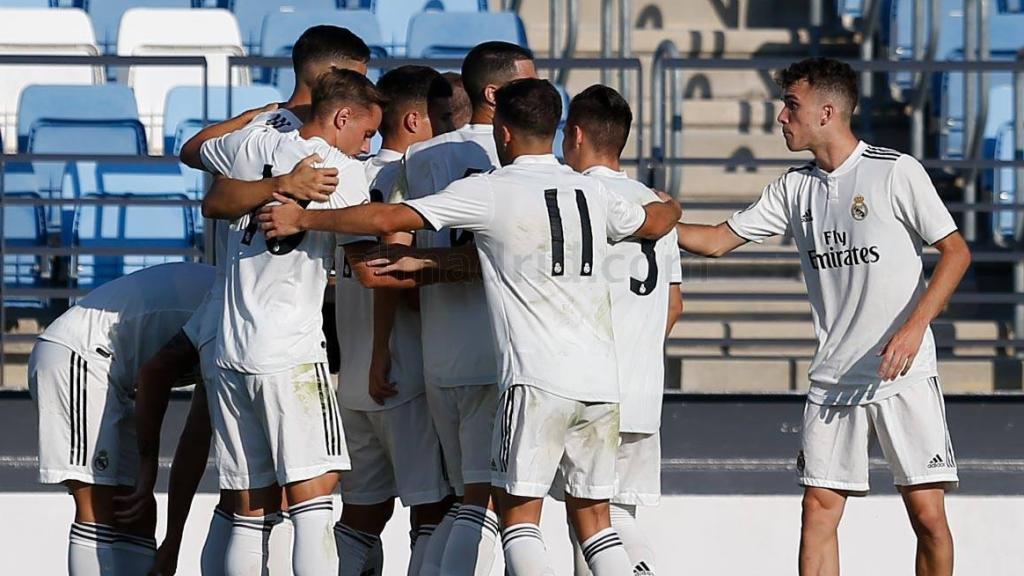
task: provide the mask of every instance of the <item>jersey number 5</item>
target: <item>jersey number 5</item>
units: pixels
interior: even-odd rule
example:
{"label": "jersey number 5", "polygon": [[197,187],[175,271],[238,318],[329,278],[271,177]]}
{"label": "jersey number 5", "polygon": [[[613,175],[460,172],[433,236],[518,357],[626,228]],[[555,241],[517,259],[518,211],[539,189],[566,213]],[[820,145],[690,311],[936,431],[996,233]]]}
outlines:
{"label": "jersey number 5", "polygon": [[[544,195],[550,224],[552,252],[551,272],[552,276],[564,276],[564,247],[565,243],[560,209],[557,200],[557,189],[546,189]],[[591,276],[593,272],[593,236],[589,211],[587,202],[582,190],[575,189],[575,197],[581,225],[581,257],[580,276]]]}

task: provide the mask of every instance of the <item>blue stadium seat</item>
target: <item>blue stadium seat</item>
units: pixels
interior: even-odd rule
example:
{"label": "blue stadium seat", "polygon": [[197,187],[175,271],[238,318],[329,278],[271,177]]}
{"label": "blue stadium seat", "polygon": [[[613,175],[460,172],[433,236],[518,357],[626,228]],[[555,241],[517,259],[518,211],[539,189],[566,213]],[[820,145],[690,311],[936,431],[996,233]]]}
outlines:
{"label": "blue stadium seat", "polygon": [[[9,205],[4,207],[4,244],[9,247],[42,247],[47,245],[47,239],[43,206],[18,205],[14,206]],[[30,288],[45,287],[46,281],[42,276],[44,257],[32,255],[21,255],[5,254],[3,261],[3,288]],[[45,299],[24,297],[13,298],[5,295],[3,299],[3,307],[40,308],[45,305]],[[19,193],[5,192],[5,198],[41,198],[38,194],[30,192]]]}
{"label": "blue stadium seat", "polygon": [[1000,11],[1006,13],[1024,13],[1024,0],[999,0],[998,6]]}
{"label": "blue stadium seat", "polygon": [[[940,132],[939,153],[942,158],[963,158],[967,144],[964,140],[964,102],[963,85],[964,75],[960,73],[942,74],[942,86],[939,104]],[[990,157],[999,128],[1004,123],[1013,118],[1013,94],[1012,77],[1010,73],[991,73],[989,77],[989,85],[987,118],[983,133],[985,140],[985,157]],[[1013,59],[1009,54],[993,54],[993,60],[1006,60]]]}
{"label": "blue stadium seat", "polygon": [[476,45],[484,41],[499,40],[527,46],[527,40],[522,21],[516,14],[508,12],[487,13],[483,12],[432,12],[417,14],[410,22],[407,41],[407,56],[414,58],[462,58]]}
{"label": "blue stadium seat", "polygon": [[415,15],[425,11],[470,11],[487,12],[487,0],[371,0],[370,9],[375,13],[380,24],[385,44],[392,56],[406,56],[406,43],[409,32],[410,22]]}
{"label": "blue stadium seat", "polygon": [[35,123],[41,120],[101,120],[118,121],[139,119],[138,109],[132,90],[126,86],[117,84],[104,84],[100,85],[32,85],[25,88],[20,97],[17,125],[18,149],[23,152],[28,150],[29,135]]}
{"label": "blue stadium seat", "polygon": [[[1014,205],[1017,201],[1016,170],[1012,168],[1002,168],[995,171],[992,193],[993,201],[998,204]],[[1005,122],[999,128],[996,136],[993,157],[999,160],[1015,160],[1015,138],[1013,122]],[[1012,241],[1015,236],[1015,221],[1020,213],[1013,211],[997,211],[992,214],[993,234],[996,239],[1004,241]]]}
{"label": "blue stadium seat", "polygon": [[55,0],[2,0],[0,3],[0,7],[7,8],[46,8],[57,7],[57,4]]}
{"label": "blue stadium seat", "polygon": [[[299,13],[311,11],[335,11],[338,7],[336,0],[285,0],[280,3],[272,3],[265,0],[234,0],[230,8],[237,18],[242,37],[246,50],[251,54],[260,54],[261,40],[265,17],[276,18],[283,14]],[[291,43],[295,41],[297,35],[291,39]]]}
{"label": "blue stadium seat", "polygon": [[[260,49],[263,56],[290,56],[293,44],[305,30],[314,25],[329,24],[347,28],[360,37],[370,48],[372,58],[384,58],[388,55],[376,17],[370,12],[363,10],[330,10],[287,13],[276,14],[271,18],[266,18],[263,23],[262,42]],[[263,81],[276,85],[282,94],[290,94],[294,87],[294,72],[290,66],[273,70],[263,70]],[[379,71],[371,68],[369,76],[375,81]]]}
{"label": "blue stadium seat", "polygon": [[[145,255],[146,248],[189,248],[195,245],[195,230],[192,210],[185,206],[79,206],[75,214],[75,242],[84,252],[93,247],[130,247],[139,249],[139,254],[123,256],[105,256],[82,254],[76,258],[73,271],[77,286],[81,288],[93,288],[106,282],[143,268],[163,263],[185,261],[183,256]],[[151,198],[185,199],[183,194],[146,195]],[[106,198],[131,197],[131,194],[99,194],[91,197]]]}
{"label": "blue stadium seat", "polygon": [[123,13],[130,8],[193,8],[192,0],[84,0],[84,8],[92,18],[97,44],[103,54],[117,54],[116,47],[119,24]]}

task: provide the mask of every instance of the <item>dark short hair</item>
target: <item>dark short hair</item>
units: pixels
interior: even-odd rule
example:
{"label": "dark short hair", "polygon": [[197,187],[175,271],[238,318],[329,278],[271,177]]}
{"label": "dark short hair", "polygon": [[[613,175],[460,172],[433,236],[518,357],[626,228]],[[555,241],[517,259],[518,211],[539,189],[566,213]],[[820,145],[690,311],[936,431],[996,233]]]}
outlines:
{"label": "dark short hair", "polygon": [[463,62],[462,69],[462,79],[466,90],[471,102],[475,105],[483,103],[483,92],[487,85],[503,86],[514,76],[516,63],[521,61],[534,59],[533,53],[528,49],[511,43],[499,41],[489,41],[477,45],[468,53]]}
{"label": "dark short hair", "polygon": [[496,92],[496,109],[495,116],[499,118],[515,132],[538,138],[553,138],[561,118],[562,106],[561,97],[556,89],[549,81],[541,79],[518,79],[507,84]]}
{"label": "dark short hair", "polygon": [[308,64],[328,59],[350,60],[365,63],[369,62],[371,51],[361,38],[346,28],[330,25],[316,25],[305,30],[292,47],[292,58],[293,68],[297,77]]}
{"label": "dark short hair", "polygon": [[822,57],[801,60],[778,72],[775,76],[776,83],[784,90],[804,79],[812,89],[833,94],[844,100],[848,107],[846,111],[848,117],[852,115],[858,103],[859,92],[857,75],[847,63],[832,58]]}
{"label": "dark short hair", "polygon": [[334,68],[320,75],[317,79],[312,89],[311,116],[318,117],[332,110],[347,106],[369,109],[375,105],[385,107],[386,99],[372,82],[362,74],[351,70]]}
{"label": "dark short hair", "polygon": [[425,108],[432,88],[436,81],[446,85],[439,72],[430,67],[407,65],[390,70],[378,80],[377,87],[383,97],[387,100],[380,128],[382,135],[388,135],[392,130],[396,129],[404,116],[412,106],[421,106]]}
{"label": "dark short hair", "polygon": [[574,97],[570,102],[566,124],[570,126],[578,126],[583,129],[592,145],[600,151],[616,155],[620,155],[625,146],[630,132],[633,116],[629,105],[619,93],[610,87],[602,85],[592,85]]}
{"label": "dark short hair", "polygon": [[[453,118],[457,126],[465,123],[469,121],[472,115],[472,103],[469,99],[461,74],[454,72],[447,72],[442,75],[451,90],[451,107]],[[460,122],[459,119],[464,119],[464,122]]]}

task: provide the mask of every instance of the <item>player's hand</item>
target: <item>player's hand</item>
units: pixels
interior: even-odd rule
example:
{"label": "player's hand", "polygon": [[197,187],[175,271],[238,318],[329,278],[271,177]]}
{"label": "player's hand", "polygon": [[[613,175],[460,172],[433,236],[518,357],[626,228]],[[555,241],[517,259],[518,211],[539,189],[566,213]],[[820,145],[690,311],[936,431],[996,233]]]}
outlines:
{"label": "player's hand", "polygon": [[165,541],[157,550],[153,564],[147,572],[147,576],[173,576],[176,572],[176,568],[179,552],[179,545]]}
{"label": "player's hand", "polygon": [[389,244],[380,246],[369,251],[364,255],[365,265],[372,269],[375,276],[408,274],[415,273],[434,266],[433,261],[415,256],[415,248],[399,244]]}
{"label": "player's hand", "polygon": [[380,405],[384,405],[387,399],[398,394],[396,387],[392,383],[388,382],[388,377],[390,369],[391,363],[390,351],[385,347],[375,347],[372,355],[369,376],[369,383],[368,388],[369,394],[374,401]]}
{"label": "player's hand", "polygon": [[113,497],[115,524],[126,525],[134,523],[141,520],[151,513],[156,506],[153,494],[156,480],[156,463],[141,462],[139,468],[135,486],[131,494]]}
{"label": "player's hand", "polygon": [[906,375],[913,364],[923,339],[927,325],[922,326],[911,323],[906,323],[893,335],[878,355],[883,358],[879,370],[878,375],[885,381],[893,380],[900,376]]}
{"label": "player's hand", "polygon": [[289,236],[302,231],[299,226],[299,222],[303,208],[293,200],[283,195],[274,194],[274,199],[278,201],[280,205],[268,205],[263,207],[257,216],[261,224],[262,229],[268,239]]}
{"label": "player's hand", "polygon": [[681,206],[672,196],[665,192],[660,190],[654,190],[659,199],[664,203],[672,205],[679,213],[680,218],[682,210]]}
{"label": "player's hand", "polygon": [[241,115],[247,122],[252,120],[253,118],[262,113],[276,111],[279,107],[279,103],[275,102],[272,102],[263,106],[251,109],[244,112]]}
{"label": "player's hand", "polygon": [[279,191],[296,200],[300,201],[307,200],[317,202],[326,202],[338,185],[338,170],[334,168],[317,168],[313,165],[324,161],[318,154],[311,154],[298,163],[289,173],[281,176],[279,182]]}

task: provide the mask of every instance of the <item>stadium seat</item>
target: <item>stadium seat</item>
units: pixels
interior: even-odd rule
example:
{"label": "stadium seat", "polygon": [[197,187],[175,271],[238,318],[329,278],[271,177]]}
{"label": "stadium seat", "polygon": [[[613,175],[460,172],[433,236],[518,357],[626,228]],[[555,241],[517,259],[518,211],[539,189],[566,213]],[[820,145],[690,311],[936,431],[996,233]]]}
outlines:
{"label": "stadium seat", "polygon": [[[4,244],[9,247],[45,247],[47,243],[43,206],[21,205],[9,205],[4,207],[3,238]],[[35,288],[45,286],[46,282],[42,275],[44,256],[5,254],[3,264],[3,286],[5,290],[11,288]],[[12,297],[5,295],[3,299],[3,307],[38,308],[45,304],[45,300],[40,298]],[[41,198],[38,194],[31,192],[5,192],[6,198]]]}
{"label": "stadium seat", "polygon": [[509,12],[488,13],[468,12],[425,12],[415,16],[410,22],[407,43],[407,56],[414,58],[462,58],[476,45],[482,42],[492,40],[501,40],[527,47],[527,40],[522,22],[517,15]]}
{"label": "stadium seat", "polygon": [[[84,253],[75,258],[72,270],[78,288],[93,288],[108,281],[143,268],[163,263],[185,261],[185,256],[145,255],[146,248],[177,248],[186,249],[194,246],[195,232],[192,211],[186,206],[106,206],[84,205],[76,209],[74,235],[76,244]],[[139,253],[125,256],[104,256],[87,254],[90,247],[130,247],[139,249]],[[151,198],[186,199],[183,194],[146,196]],[[132,197],[132,195],[101,194],[90,197],[103,198]]]}
{"label": "stadium seat", "polygon": [[483,12],[487,11],[487,0],[371,0],[370,9],[375,13],[380,24],[385,45],[392,56],[406,56],[406,44],[411,19],[417,14],[426,11],[474,11]]}
{"label": "stadium seat", "polygon": [[[89,18],[81,9],[0,9],[0,37],[2,41],[0,55],[25,54],[99,55]],[[16,122],[18,105],[22,89],[33,84],[99,84],[106,80],[101,66],[62,65],[46,66],[18,65],[0,65],[0,126],[6,151],[12,153],[17,150]]]}
{"label": "stadium seat", "polygon": [[80,120],[109,121],[138,120],[139,116],[134,94],[127,86],[116,84],[102,85],[33,85],[25,88],[20,99],[17,124],[18,149],[23,152],[28,150],[29,135],[34,125],[39,121]]}
{"label": "stadium seat", "polygon": [[[122,55],[149,55],[206,56],[208,64],[208,85],[221,86],[226,85],[228,70],[227,60],[229,56],[240,56],[244,53],[237,24],[231,12],[221,9],[188,10],[166,9],[129,9],[123,16],[118,39],[118,53]],[[134,89],[142,122],[147,128],[151,154],[163,153],[163,109],[169,90],[178,85],[200,85],[204,82],[202,68],[190,66],[158,67],[154,66],[131,66],[128,75],[128,84]],[[249,67],[236,67],[232,73],[232,85],[249,85]]]}
{"label": "stadium seat", "polygon": [[320,12],[337,11],[338,5],[335,0],[286,0],[280,3],[270,3],[265,0],[234,0],[231,9],[237,19],[246,50],[251,54],[260,54],[262,33],[266,16],[272,19],[284,14],[290,14],[314,11]]}
{"label": "stadium seat", "polygon": [[1008,13],[1024,13],[1024,0],[999,0],[999,8],[1001,12]]}
{"label": "stadium seat", "polygon": [[[1016,170],[1012,168],[1001,168],[995,171],[992,194],[993,201],[998,204],[1013,205],[1017,202]],[[1015,160],[1015,142],[1013,122],[1009,121],[1002,124],[997,131],[993,157],[998,160]],[[993,235],[997,240],[1005,242],[1012,242],[1016,235],[1015,228],[1016,219],[1020,213],[1013,211],[998,211],[993,213]]]}
{"label": "stadium seat", "polygon": [[[964,75],[960,73],[942,74],[942,86],[939,104],[940,132],[939,153],[942,158],[961,158],[965,155],[964,124],[964,104],[963,83]],[[1012,76],[1008,73],[991,73],[989,77],[989,86],[987,116],[983,134],[986,141],[986,157],[990,157],[1000,126],[1013,118],[1013,95]],[[993,55],[993,60],[1009,59],[1009,56]]]}
{"label": "stadium seat", "polygon": [[4,8],[41,8],[43,9],[57,7],[55,2],[51,0],[1,0],[0,5]]}
{"label": "stadium seat", "polygon": [[97,43],[103,54],[118,54],[117,45],[120,24],[122,16],[130,8],[171,8],[188,9],[193,7],[192,0],[84,0],[84,5],[92,20],[95,31]]}
{"label": "stadium seat", "polygon": [[[328,24],[347,28],[360,37],[371,48],[371,58],[384,58],[388,56],[376,17],[370,11],[360,10],[329,10],[273,14],[264,20],[260,53],[265,56],[290,56],[293,44],[305,30],[312,26],[320,24]],[[272,70],[268,69],[263,72],[263,81],[275,84],[282,94],[290,94],[294,86],[294,72],[290,65]],[[371,69],[369,75],[371,79],[376,80],[379,70]]]}

